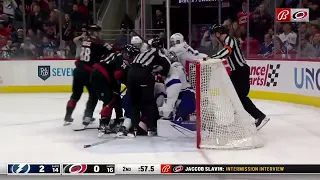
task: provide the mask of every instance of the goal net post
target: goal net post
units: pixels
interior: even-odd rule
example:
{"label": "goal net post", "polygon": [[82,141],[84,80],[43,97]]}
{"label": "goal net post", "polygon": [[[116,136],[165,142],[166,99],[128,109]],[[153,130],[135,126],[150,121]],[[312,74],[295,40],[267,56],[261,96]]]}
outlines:
{"label": "goal net post", "polygon": [[263,143],[257,133],[257,130],[252,117],[245,110],[236,92],[225,67],[221,59],[209,59],[205,61],[186,61],[186,73],[188,74],[190,83],[196,91],[196,104],[197,134],[197,148],[210,149],[250,149],[262,147]]}

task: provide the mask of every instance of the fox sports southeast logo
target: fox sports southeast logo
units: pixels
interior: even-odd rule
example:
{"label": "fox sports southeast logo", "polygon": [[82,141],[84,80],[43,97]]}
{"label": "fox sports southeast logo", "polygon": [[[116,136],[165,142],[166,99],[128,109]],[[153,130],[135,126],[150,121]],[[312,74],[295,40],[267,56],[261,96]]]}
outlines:
{"label": "fox sports southeast logo", "polygon": [[309,9],[305,8],[301,9],[293,9],[292,7],[291,12],[292,21],[297,22],[309,22]]}

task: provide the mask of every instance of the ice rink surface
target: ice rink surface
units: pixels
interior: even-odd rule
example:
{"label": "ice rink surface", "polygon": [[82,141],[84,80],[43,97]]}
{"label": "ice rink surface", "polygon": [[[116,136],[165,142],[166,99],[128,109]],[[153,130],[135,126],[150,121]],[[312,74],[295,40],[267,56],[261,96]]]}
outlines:
{"label": "ice rink surface", "polygon": [[[70,94],[0,94],[0,159],[2,163],[17,162],[23,162],[30,163],[34,162],[49,163],[77,162],[88,163],[143,163],[206,164],[320,164],[320,108],[261,100],[256,100],[256,105],[272,119],[259,133],[265,142],[265,147],[253,150],[233,151],[201,150],[196,149],[194,139],[180,140],[168,140],[156,137],[152,138],[142,137],[130,140],[126,139],[118,139],[93,147],[84,149],[83,145],[99,141],[96,130],[89,130],[78,132],[73,132],[72,127],[80,124],[87,98],[85,93],[80,100],[74,113],[74,125],[63,127],[63,119],[65,111],[65,106]],[[100,103],[95,110],[95,118],[99,117]]]}

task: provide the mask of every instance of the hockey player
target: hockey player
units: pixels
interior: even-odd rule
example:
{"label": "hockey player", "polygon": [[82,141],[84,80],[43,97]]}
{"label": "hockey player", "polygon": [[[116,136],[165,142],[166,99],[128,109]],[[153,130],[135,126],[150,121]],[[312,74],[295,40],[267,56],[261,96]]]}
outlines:
{"label": "hockey player", "polygon": [[82,95],[84,86],[86,87],[89,92],[89,99],[87,103],[83,118],[83,125],[87,126],[89,121],[95,120],[92,118],[95,107],[97,103],[98,99],[92,89],[90,81],[90,74],[93,68],[92,66],[100,61],[103,55],[110,54],[112,50],[112,48],[109,44],[105,44],[100,40],[99,35],[100,27],[96,25],[91,25],[88,30],[88,38],[82,42],[81,53],[79,58],[76,62],[76,67],[74,70],[73,75],[72,94],[67,104],[65,118],[64,117],[65,125],[69,125],[73,121],[72,114],[75,108],[77,103]]}
{"label": "hockey player", "polygon": [[[140,111],[145,116],[148,128],[148,135],[152,136],[155,135],[155,126],[156,119],[154,119],[155,115],[155,111],[154,110],[155,106],[154,97],[154,86],[155,82],[153,72],[157,71],[163,76],[167,76],[170,68],[170,62],[168,58],[162,53],[160,49],[152,47],[148,50],[139,54],[133,61],[128,73],[128,82],[127,86],[128,90],[127,92],[130,98],[131,114],[130,118],[131,118],[134,130],[134,134],[136,134],[140,117]],[[157,43],[154,40],[153,43]]]}
{"label": "hockey player", "polygon": [[97,95],[100,100],[103,101],[104,106],[100,113],[101,115],[99,130],[99,136],[101,136],[109,131],[109,123],[111,118],[113,106],[115,108],[116,116],[116,121],[123,117],[121,102],[120,91],[121,87],[121,83],[126,84],[127,73],[130,63],[136,55],[140,53],[140,50],[135,47],[131,45],[126,45],[121,52],[112,53],[109,57],[99,63],[95,64],[91,76],[91,81],[93,88]]}
{"label": "hockey player", "polygon": [[131,40],[131,44],[136,47],[140,49],[140,52],[144,52],[148,50],[149,49],[149,45],[148,44],[143,42],[141,38],[138,36],[133,36]]}
{"label": "hockey player", "polygon": [[200,53],[196,50],[195,50],[184,41],[184,39],[183,35],[179,33],[174,33],[170,38],[171,48],[170,46],[169,52],[174,52],[178,58],[179,62],[185,67],[186,61],[189,60],[201,60],[207,56],[206,54]]}
{"label": "hockey player", "polygon": [[181,63],[175,61],[174,56],[170,58],[173,62],[171,65],[169,73],[167,77],[164,82],[166,88],[165,89],[166,99],[161,107],[159,107],[159,112],[161,116],[165,119],[176,120],[189,120],[189,115],[195,112],[196,106],[195,93],[188,81],[184,68]]}

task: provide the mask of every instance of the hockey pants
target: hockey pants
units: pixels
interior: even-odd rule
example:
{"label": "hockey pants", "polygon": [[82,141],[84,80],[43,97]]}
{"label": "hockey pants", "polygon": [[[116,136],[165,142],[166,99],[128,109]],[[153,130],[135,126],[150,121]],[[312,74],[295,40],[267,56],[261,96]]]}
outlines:
{"label": "hockey pants", "polygon": [[238,95],[241,102],[244,108],[253,118],[257,119],[260,117],[264,116],[264,114],[256,107],[248,96],[250,89],[250,67],[247,65],[237,69],[231,73],[230,78]]}
{"label": "hockey pants", "polygon": [[73,74],[72,93],[67,105],[67,116],[71,116],[72,113],[77,103],[80,99],[83,92],[85,86],[87,89],[89,94],[89,98],[87,102],[84,117],[92,117],[93,115],[94,110],[98,101],[98,99],[95,93],[93,92],[91,83],[90,82],[90,76],[91,72],[81,67],[78,67],[74,69]]}
{"label": "hockey pants", "polygon": [[[121,118],[123,115],[121,103],[121,99],[120,94],[121,84],[117,84],[111,85],[109,81],[99,70],[95,68],[92,72],[91,75],[91,82],[94,90],[99,100],[103,101],[103,108],[101,111],[101,118],[111,118],[112,114],[112,109],[115,108],[116,116],[116,118]],[[114,94],[117,93],[118,95]]]}
{"label": "hockey pants", "polygon": [[189,115],[195,112],[196,108],[196,106],[195,93],[188,90],[184,91],[183,91],[179,94],[180,104],[178,105],[174,120],[189,120]]}

